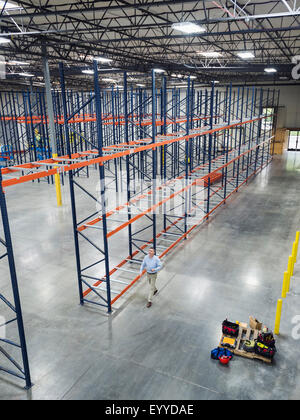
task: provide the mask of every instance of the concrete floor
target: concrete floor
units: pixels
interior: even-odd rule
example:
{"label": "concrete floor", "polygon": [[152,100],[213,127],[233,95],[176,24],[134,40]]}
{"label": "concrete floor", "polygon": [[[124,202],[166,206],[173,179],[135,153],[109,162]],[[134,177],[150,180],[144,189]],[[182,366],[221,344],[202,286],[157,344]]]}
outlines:
{"label": "concrete floor", "polygon": [[[276,301],[280,297],[282,280],[296,231],[300,229],[300,153],[289,153],[282,157],[277,157],[267,169],[231,199],[224,208],[167,258],[159,279],[159,292],[151,309],[146,309],[147,286],[145,278],[136,286],[122,306],[110,316],[94,308],[79,306],[78,299],[73,241],[67,187],[65,187],[65,206],[61,209],[56,209],[54,188],[44,185],[30,184],[9,189],[7,195],[27,338],[32,377],[34,385],[31,391],[24,391],[22,383],[0,373],[0,399],[135,399],[139,400],[150,399],[210,400],[219,399],[300,399],[300,342],[292,337],[293,317],[300,314],[300,265],[297,266],[289,297],[284,303],[282,324],[275,364],[271,366],[259,362],[235,357],[228,368],[210,359],[210,351],[218,345],[223,319],[245,321],[253,314],[270,328],[274,327]],[[9,285],[6,268],[0,262],[1,293],[9,294]]]}

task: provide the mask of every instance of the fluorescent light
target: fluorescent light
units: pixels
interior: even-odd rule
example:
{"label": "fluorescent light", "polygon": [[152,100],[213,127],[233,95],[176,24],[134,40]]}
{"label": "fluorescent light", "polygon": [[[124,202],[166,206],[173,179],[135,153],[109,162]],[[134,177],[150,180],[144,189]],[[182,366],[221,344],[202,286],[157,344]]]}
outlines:
{"label": "fluorescent light", "polygon": [[246,52],[241,52],[237,53],[237,57],[238,56],[243,59],[246,59],[255,58],[254,54],[251,52],[244,51]]}
{"label": "fluorescent light", "polygon": [[202,55],[203,57],[210,58],[216,58],[221,56],[223,55],[219,52],[212,51],[208,51],[206,52],[197,52],[198,55]]}
{"label": "fluorescent light", "polygon": [[104,63],[108,63],[112,62],[112,59],[110,59],[103,57],[95,57],[94,59],[99,62]]}
{"label": "fluorescent light", "polygon": [[94,71],[90,69],[86,69],[88,70],[82,70],[82,73],[91,75],[94,74]]}
{"label": "fluorescent light", "polygon": [[197,76],[192,76],[194,75],[190,76],[190,79],[194,80],[197,79]]}
{"label": "fluorescent light", "polygon": [[263,70],[267,73],[275,73],[278,71],[274,68],[266,68]]}
{"label": "fluorescent light", "polygon": [[181,74],[176,74],[175,73],[171,74],[171,77],[174,78],[181,78],[185,77]]}
{"label": "fluorescent light", "polygon": [[137,84],[138,87],[145,87],[145,85],[143,84]]}
{"label": "fluorescent light", "polygon": [[153,70],[155,71],[153,72],[158,73],[164,73],[165,71],[165,70],[157,68]]}
{"label": "fluorescent light", "polygon": [[216,80],[212,82],[215,84],[217,84],[221,82],[217,80]]}
{"label": "fluorescent light", "polygon": [[9,38],[1,37],[0,38],[0,44],[10,43],[11,41]]}
{"label": "fluorescent light", "polygon": [[10,61],[6,64],[11,65],[21,66],[24,65],[29,65],[31,64],[27,62],[12,60],[14,61]]}
{"label": "fluorescent light", "polygon": [[103,78],[102,81],[105,82],[111,83],[110,82],[114,83],[117,82],[113,79],[109,78]]}
{"label": "fluorescent light", "polygon": [[205,28],[194,23],[190,22],[178,22],[180,23],[175,23],[172,25],[172,29],[176,30],[189,34],[205,32],[206,30]]}
{"label": "fluorescent light", "polygon": [[15,73],[17,74],[24,77],[34,77],[34,74],[26,73]]}
{"label": "fluorescent light", "polygon": [[6,4],[4,3],[6,2],[1,0],[0,3],[0,9],[2,10],[4,6],[5,5],[5,9],[3,10],[8,9],[21,9],[23,8],[19,6],[12,3],[8,2]]}

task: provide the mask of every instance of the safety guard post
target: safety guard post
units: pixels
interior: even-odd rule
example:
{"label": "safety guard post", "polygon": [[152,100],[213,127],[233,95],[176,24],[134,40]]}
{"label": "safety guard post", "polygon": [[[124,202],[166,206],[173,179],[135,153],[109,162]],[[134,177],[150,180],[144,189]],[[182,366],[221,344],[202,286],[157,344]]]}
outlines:
{"label": "safety guard post", "polygon": [[275,326],[274,333],[277,335],[279,335],[280,327],[281,318],[282,310],[282,303],[283,303],[282,299],[279,299],[277,303],[276,318],[275,322]]}
{"label": "safety guard post", "polygon": [[287,292],[289,292],[290,288],[290,284],[291,278],[293,275],[293,257],[291,256],[289,257],[288,268],[288,285]]}
{"label": "safety guard post", "polygon": [[294,245],[293,252],[294,250],[294,263],[296,263],[298,258],[299,241],[299,237],[300,233],[299,231],[297,231],[295,240]]}
{"label": "safety guard post", "polygon": [[290,277],[293,277],[294,273],[294,269],[295,261],[293,254],[290,256],[291,260],[291,270],[290,275],[291,273]]}
{"label": "safety guard post", "polygon": [[287,293],[289,290],[288,291],[289,283],[289,273],[286,271],[284,274],[283,284],[282,291],[282,298],[286,298]]}
{"label": "safety guard post", "polygon": [[297,243],[295,242],[294,241],[292,251],[293,261],[294,265],[297,261]]}
{"label": "safety guard post", "polygon": [[[56,189],[57,203],[58,207],[61,207],[62,205],[62,197],[61,188],[60,177],[59,173],[56,173],[55,176],[55,185]],[[53,159],[57,158],[58,156],[57,154],[53,154]]]}

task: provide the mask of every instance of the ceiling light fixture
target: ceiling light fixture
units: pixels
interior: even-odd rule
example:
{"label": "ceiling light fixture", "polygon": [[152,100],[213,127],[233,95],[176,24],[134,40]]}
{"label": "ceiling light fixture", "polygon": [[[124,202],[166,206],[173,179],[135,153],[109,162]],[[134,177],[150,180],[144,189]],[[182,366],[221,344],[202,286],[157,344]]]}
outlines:
{"label": "ceiling light fixture", "polygon": [[7,62],[8,65],[17,66],[30,65],[30,63],[21,61],[14,60],[12,61]]}
{"label": "ceiling light fixture", "polygon": [[2,10],[4,7],[4,11],[6,9],[22,9],[22,7],[17,5],[10,2],[6,2],[2,0],[0,2],[0,9]]}
{"label": "ceiling light fixture", "polygon": [[154,71],[156,73],[165,73],[165,70],[157,68],[155,68]]}
{"label": "ceiling light fixture", "polygon": [[223,55],[219,52],[212,51],[209,51],[205,52],[197,52],[197,54],[202,56],[206,58],[217,58],[222,56]]}
{"label": "ceiling light fixture", "polygon": [[116,82],[116,80],[109,78],[103,78],[102,80],[103,82],[114,83]]}
{"label": "ceiling light fixture", "polygon": [[255,58],[255,55],[251,52],[243,51],[245,52],[241,52],[237,53],[237,57],[238,56],[243,59],[248,59]]}
{"label": "ceiling light fixture", "polygon": [[25,77],[34,77],[34,74],[27,73],[23,72],[25,73],[16,73],[17,75]]}
{"label": "ceiling light fixture", "polygon": [[183,33],[190,34],[206,32],[206,29],[203,27],[191,22],[180,22],[172,24],[172,29],[183,32]]}
{"label": "ceiling light fixture", "polygon": [[2,37],[0,37],[0,44],[4,44],[9,43],[12,41],[8,38]]}
{"label": "ceiling light fixture", "polygon": [[82,73],[90,75],[94,74],[94,71],[90,69],[85,69],[87,70],[82,70]]}
{"label": "ceiling light fixture", "polygon": [[278,71],[274,68],[266,68],[263,70],[267,73],[275,73]]}
{"label": "ceiling light fixture", "polygon": [[113,61],[114,60],[103,57],[96,57],[95,60],[102,63],[109,63]]}

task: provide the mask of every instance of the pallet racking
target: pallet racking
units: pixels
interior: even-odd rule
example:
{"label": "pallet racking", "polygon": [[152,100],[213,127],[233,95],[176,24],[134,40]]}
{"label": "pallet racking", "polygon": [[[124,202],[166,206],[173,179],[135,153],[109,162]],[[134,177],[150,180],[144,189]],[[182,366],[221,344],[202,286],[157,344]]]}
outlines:
{"label": "pallet racking", "polygon": [[[218,89],[213,83],[210,89],[199,89],[189,77],[186,89],[168,88],[166,76],[159,80],[153,70],[151,89],[129,89],[127,72],[123,73],[123,89],[100,90],[97,62],[94,62],[94,91],[82,94],[66,90],[63,63],[59,66],[61,91],[53,92],[59,157],[38,160],[35,151],[33,162],[21,162],[2,168],[0,176],[1,186],[0,197],[3,231],[1,242],[5,249],[1,259],[8,258],[13,296],[13,303],[0,294],[0,299],[14,312],[21,342],[4,342],[20,349],[23,368],[0,345],[0,350],[15,366],[19,372],[0,367],[4,371],[25,379],[27,388],[31,383],[21,307],[5,195],[6,188],[35,180],[49,179],[56,174],[68,173],[69,181],[79,296],[81,305],[90,304],[103,307],[110,313],[124,298],[141,277],[138,268],[150,245],[162,259],[181,242],[188,238],[238,190],[270,163],[273,126],[266,123],[267,116],[263,114],[263,108],[278,107],[279,92],[247,87],[233,89],[232,85]],[[35,124],[40,125],[47,131],[47,115],[40,113],[36,119],[31,112],[30,118],[18,123],[34,137]],[[126,244],[113,256],[112,242]],[[92,181],[80,175],[88,169],[93,169]],[[77,204],[85,201],[83,208],[90,213],[82,215]],[[95,192],[95,179],[100,187]],[[17,121],[12,118],[11,124]]]}

